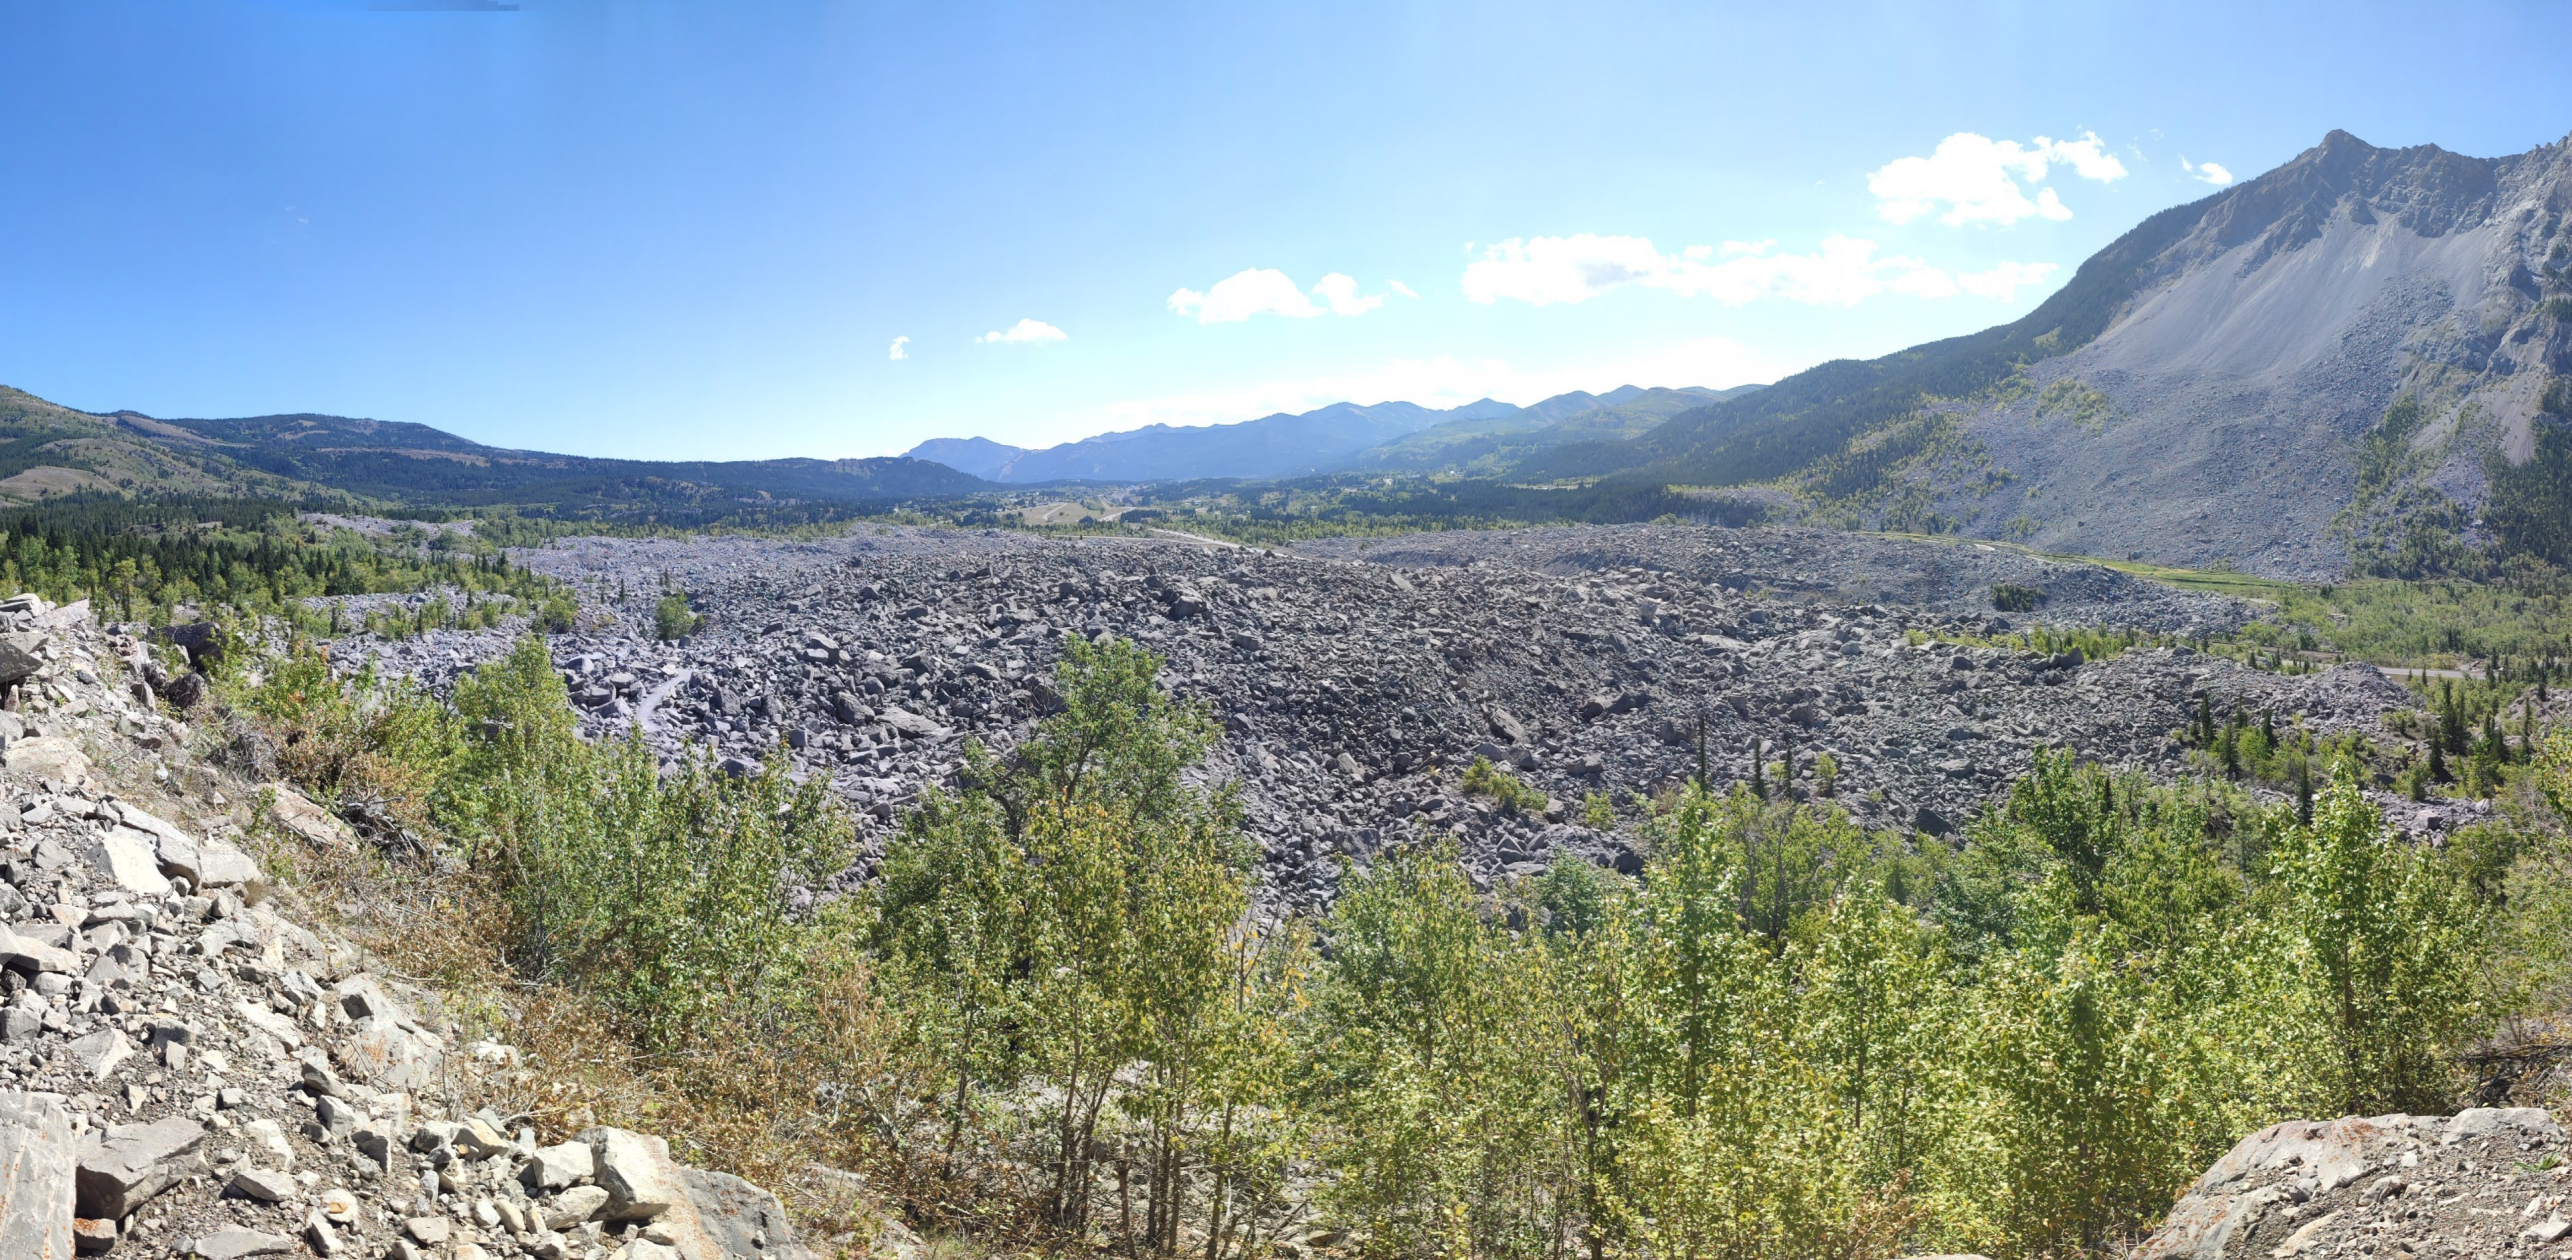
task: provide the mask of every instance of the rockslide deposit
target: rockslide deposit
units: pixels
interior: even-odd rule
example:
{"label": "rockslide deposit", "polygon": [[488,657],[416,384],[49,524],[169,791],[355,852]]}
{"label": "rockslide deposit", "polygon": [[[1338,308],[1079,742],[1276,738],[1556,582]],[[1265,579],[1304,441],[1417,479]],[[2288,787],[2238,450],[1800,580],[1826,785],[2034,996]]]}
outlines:
{"label": "rockslide deposit", "polygon": [[253,832],[285,845],[354,845],[343,824],[283,784],[250,785],[222,776],[189,752],[193,732],[149,704],[151,680],[169,681],[136,640],[89,624],[84,606],[56,611],[24,596],[0,604],[0,954],[0,1258],[58,1260],[77,1254],[234,1260],[256,1256],[583,1260],[615,1250],[622,1260],[803,1260],[808,1256],[775,1197],[735,1177],[680,1165],[661,1139],[610,1127],[543,1135],[527,1118],[467,1107],[491,1075],[524,1072],[513,1049],[491,1041],[464,1045],[433,994],[406,987],[345,941],[281,914],[257,860]]}
{"label": "rockslide deposit", "polygon": [[[2364,665],[2290,678],[2179,649],[2132,651],[2103,662],[1953,643],[2042,622],[2188,633],[2236,628],[2257,610],[2091,565],[2046,560],[2004,548],[1884,539],[1813,530],[1630,526],[1476,532],[1320,543],[1279,553],[1180,538],[1055,540],[1015,533],[878,528],[820,541],[580,539],[520,557],[580,586],[599,620],[551,645],[589,732],[605,738],[638,728],[670,758],[696,745],[743,768],[781,747],[871,819],[873,845],[921,786],[950,778],[966,737],[1007,749],[1051,706],[1050,671],[1069,639],[1128,635],[1167,658],[1166,685],[1213,708],[1228,733],[1208,773],[1241,786],[1271,909],[1326,901],[1342,856],[1361,861],[1423,827],[1454,830],[1479,878],[1537,869],[1560,852],[1631,865],[1622,835],[1579,826],[1588,792],[1627,802],[1696,773],[1699,747],[1718,782],[1748,777],[1754,747],[1772,762],[1793,751],[1799,792],[1811,792],[1818,752],[1838,764],[1837,798],[1860,822],[1951,834],[2048,746],[2170,778],[2186,766],[2174,738],[2199,701],[2328,732],[2380,729],[2380,713],[2413,703],[2407,691]],[[437,684],[508,647],[504,632],[348,642],[343,649]],[[1511,768],[1550,799],[1545,808],[1512,815],[1460,793],[1457,770],[1479,755]],[[654,642],[650,608],[667,587],[687,590],[705,623],[682,643]],[[2034,614],[1991,612],[1995,582],[2045,592]]]}

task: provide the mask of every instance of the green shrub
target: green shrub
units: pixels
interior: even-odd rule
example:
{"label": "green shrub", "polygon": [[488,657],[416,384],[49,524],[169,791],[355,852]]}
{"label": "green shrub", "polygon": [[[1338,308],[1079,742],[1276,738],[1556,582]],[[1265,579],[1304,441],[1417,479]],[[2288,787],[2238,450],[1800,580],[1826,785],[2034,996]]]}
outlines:
{"label": "green shrub", "polygon": [[1542,813],[1548,800],[1544,792],[1494,765],[1487,757],[1477,757],[1462,774],[1461,786],[1468,795],[1484,796],[1493,800],[1505,814]]}
{"label": "green shrub", "polygon": [[660,596],[655,608],[655,636],[662,641],[673,641],[693,633],[701,620],[691,609],[687,598],[683,593],[671,592]]}
{"label": "green shrub", "polygon": [[1613,799],[1607,792],[1594,790],[1585,794],[1583,806],[1583,820],[1585,825],[1594,830],[1604,831],[1613,830],[1616,825],[1617,817]]}
{"label": "green shrub", "polygon": [[1997,611],[2012,612],[2033,612],[2045,602],[2048,595],[2041,589],[2009,583],[1995,583],[1991,589],[1990,598],[1992,607]]}

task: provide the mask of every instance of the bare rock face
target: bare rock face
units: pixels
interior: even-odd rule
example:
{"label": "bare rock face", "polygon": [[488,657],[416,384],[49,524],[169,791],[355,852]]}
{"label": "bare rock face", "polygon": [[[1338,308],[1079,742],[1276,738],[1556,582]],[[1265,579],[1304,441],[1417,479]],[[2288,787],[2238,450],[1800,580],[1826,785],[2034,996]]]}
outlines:
{"label": "bare rock face", "polygon": [[68,1114],[58,1096],[8,1090],[0,1093],[0,1255],[38,1260],[69,1260],[73,1253],[75,1147]]}
{"label": "bare rock face", "polygon": [[2563,341],[2545,304],[2567,235],[2559,208],[2572,188],[2572,146],[2560,142],[2502,158],[2471,158],[2430,145],[2384,149],[2337,130],[2285,165],[2197,202],[2156,215],[2098,254],[2083,270],[2138,275],[2139,287],[2088,344],[2030,364],[2012,386],[1954,407],[1966,433],[2011,477],[2009,493],[1993,493],[1984,465],[1950,487],[1938,506],[1976,536],[2023,539],[2042,549],[2198,566],[2221,559],[2267,575],[2325,581],[2340,575],[2350,555],[2339,515],[2358,494],[2353,449],[2397,397],[2413,393],[2429,407],[2416,447],[2427,454],[2407,485],[2476,508],[2487,490],[2487,458],[2528,459],[2547,376],[2562,369]]}
{"label": "bare rock face", "polygon": [[2380,1255],[2495,1256],[2554,1242],[2572,1231],[2564,1219],[2567,1134],[2543,1110],[2484,1108],[2449,1117],[2397,1115],[2279,1123],[2249,1136],[2203,1174],[2130,1260],[2238,1260],[2348,1254],[2354,1245]]}

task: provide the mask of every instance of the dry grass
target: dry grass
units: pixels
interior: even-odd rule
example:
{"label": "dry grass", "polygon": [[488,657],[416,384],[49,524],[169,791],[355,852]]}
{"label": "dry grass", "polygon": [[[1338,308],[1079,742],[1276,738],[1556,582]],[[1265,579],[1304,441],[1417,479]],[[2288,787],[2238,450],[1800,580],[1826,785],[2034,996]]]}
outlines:
{"label": "dry grass", "polygon": [[[745,1012],[698,1029],[682,1044],[646,1049],[610,1006],[566,985],[530,980],[508,958],[515,928],[507,902],[490,879],[443,858],[399,860],[370,849],[321,849],[270,826],[252,830],[249,845],[276,881],[277,904],[289,917],[335,933],[372,955],[379,974],[430,992],[465,1044],[488,1039],[519,1051],[517,1067],[485,1066],[454,1047],[440,1102],[457,1115],[485,1106],[532,1127],[550,1144],[601,1124],[659,1134],[684,1162],[740,1175],[779,1194],[809,1242],[822,1254],[866,1255],[884,1233],[888,1212],[916,1196],[931,1209],[973,1197],[907,1174],[881,1117],[899,1114],[907,1094],[917,1097],[917,1073],[898,1048],[904,1043],[859,967],[843,968],[815,991],[801,1020]],[[338,759],[335,768],[363,787],[365,763]],[[824,1092],[813,1088],[820,1081],[861,1083]]]}

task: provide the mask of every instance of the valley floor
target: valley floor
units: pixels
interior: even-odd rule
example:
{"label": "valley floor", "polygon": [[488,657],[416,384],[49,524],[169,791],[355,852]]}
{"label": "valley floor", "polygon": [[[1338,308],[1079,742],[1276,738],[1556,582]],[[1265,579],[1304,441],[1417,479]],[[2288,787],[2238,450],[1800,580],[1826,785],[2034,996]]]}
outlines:
{"label": "valley floor", "polygon": [[[2383,734],[2381,715],[2419,698],[2366,665],[2287,677],[2176,647],[2139,647],[2100,661],[2000,644],[2037,627],[2117,627],[2180,639],[2232,632],[2258,611],[2251,604],[2010,549],[1808,530],[1635,525],[1465,532],[1314,542],[1283,551],[1203,546],[1172,538],[1045,539],[1015,532],[873,528],[835,539],[574,539],[519,555],[520,562],[579,586],[590,624],[552,643],[591,734],[639,733],[669,758],[695,747],[748,764],[784,744],[801,772],[824,776],[882,832],[924,785],[951,780],[965,737],[1008,748],[1049,705],[1048,673],[1067,637],[1131,636],[1167,659],[1167,685],[1212,707],[1228,731],[1211,772],[1240,784],[1271,897],[1289,904],[1323,900],[1340,856],[1367,859],[1418,826],[1456,829],[1478,878],[1538,869],[1559,850],[1617,862],[1626,842],[1583,806],[1598,793],[1621,815],[1702,769],[1720,784],[1792,757],[1798,794],[1832,793],[1862,824],[1948,832],[1977,812],[2049,746],[2168,781],[2192,772],[2179,732],[2203,704],[2315,735]],[[435,686],[506,650],[510,636],[499,630],[345,644]],[[1479,756],[1511,769],[1546,799],[1518,811],[1465,795],[1455,773]],[[679,643],[653,641],[652,606],[670,588],[688,591],[704,622]],[[1996,583],[2044,593],[2035,613],[1994,613]],[[2446,825],[2446,811],[2404,809],[2415,826]]]}

